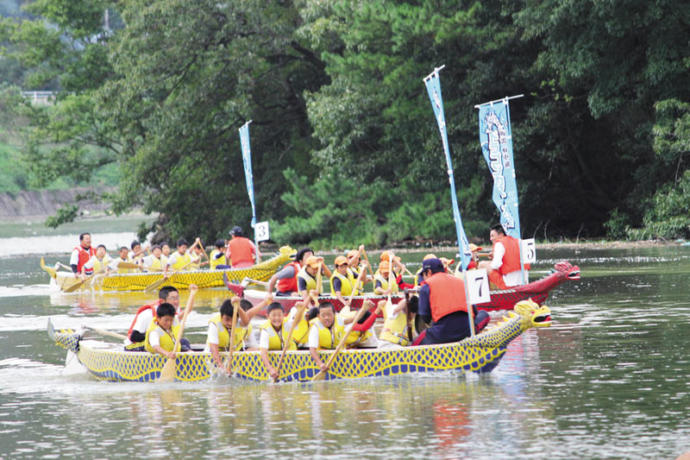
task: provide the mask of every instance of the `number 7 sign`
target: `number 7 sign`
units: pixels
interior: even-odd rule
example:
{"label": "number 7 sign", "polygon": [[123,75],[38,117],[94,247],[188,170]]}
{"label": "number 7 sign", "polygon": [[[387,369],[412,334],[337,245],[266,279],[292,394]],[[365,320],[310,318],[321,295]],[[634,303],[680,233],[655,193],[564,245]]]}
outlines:
{"label": "number 7 sign", "polygon": [[469,303],[474,304],[478,304],[488,302],[491,300],[489,283],[487,273],[485,269],[474,270],[466,271],[465,274],[469,296]]}

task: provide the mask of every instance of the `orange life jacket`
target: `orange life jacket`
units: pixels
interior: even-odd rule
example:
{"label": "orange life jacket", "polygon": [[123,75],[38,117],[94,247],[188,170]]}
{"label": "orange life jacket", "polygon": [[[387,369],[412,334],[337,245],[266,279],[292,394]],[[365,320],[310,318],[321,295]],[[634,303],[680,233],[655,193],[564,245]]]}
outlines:
{"label": "orange life jacket", "polygon": [[502,276],[512,272],[521,270],[519,242],[516,238],[507,235],[499,238],[493,245],[493,250],[495,250],[496,243],[501,242],[505,248],[505,252],[502,260],[502,264],[497,270]]}
{"label": "orange life jacket", "polygon": [[426,279],[426,284],[429,285],[430,295],[429,299],[432,317],[434,323],[447,315],[459,311],[467,312],[467,306],[464,283],[461,279],[449,274],[440,272],[434,274]]}
{"label": "orange life jacket", "polygon": [[255,259],[254,256],[254,248],[252,243],[248,238],[242,237],[233,237],[228,244],[230,252],[230,263],[233,267],[238,264],[248,263],[253,264]]}
{"label": "orange life jacket", "polygon": [[78,256],[77,273],[81,273],[83,267],[90,259],[92,255],[93,257],[96,253],[92,246],[87,250],[80,245],[74,248],[78,251]]}
{"label": "orange life jacket", "polygon": [[163,303],[162,299],[158,299],[156,302],[149,304],[143,306],[138,309],[133,320],[127,333],[127,337],[130,337],[139,315],[146,310],[151,309],[155,320],[156,316],[156,308],[162,303]]}
{"label": "orange life jacket", "polygon": [[299,262],[294,261],[287,264],[284,268],[291,266],[294,268],[295,275],[291,278],[282,279],[278,280],[277,289],[280,293],[291,292],[298,292],[298,274],[301,268]]}

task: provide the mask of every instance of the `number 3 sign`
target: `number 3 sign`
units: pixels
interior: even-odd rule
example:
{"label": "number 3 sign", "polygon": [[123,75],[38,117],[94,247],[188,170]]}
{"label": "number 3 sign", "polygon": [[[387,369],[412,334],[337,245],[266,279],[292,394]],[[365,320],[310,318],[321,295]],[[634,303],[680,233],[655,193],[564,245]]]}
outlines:
{"label": "number 3 sign", "polygon": [[257,242],[269,240],[269,225],[268,221],[256,223],[254,228],[255,232],[255,238]]}

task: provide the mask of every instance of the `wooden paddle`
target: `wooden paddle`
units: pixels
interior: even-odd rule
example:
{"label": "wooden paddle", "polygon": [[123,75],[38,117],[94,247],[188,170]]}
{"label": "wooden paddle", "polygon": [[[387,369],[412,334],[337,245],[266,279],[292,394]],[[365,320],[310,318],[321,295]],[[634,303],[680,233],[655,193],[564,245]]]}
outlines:
{"label": "wooden paddle", "polygon": [[151,292],[157,289],[167,281],[172,283],[172,277],[176,274],[182,271],[194,262],[189,262],[178,270],[172,272],[167,279],[164,275],[161,279],[154,282],[147,286],[144,290],[146,292]]}
{"label": "wooden paddle", "polygon": [[[229,346],[227,369],[228,375],[232,376],[233,359],[233,355],[235,348],[234,340],[237,322],[237,319],[239,308],[241,308],[239,298],[235,297],[232,302],[233,306],[232,325],[230,333]],[[234,301],[235,298],[238,301]]]}
{"label": "wooden paddle", "polygon": [[[187,318],[193,307],[194,300],[197,290],[196,285],[190,285],[190,292],[186,307],[183,313],[175,343],[175,353],[179,353],[181,346],[180,341],[183,335],[185,325]],[[177,372],[176,365],[176,358],[168,358],[168,359],[162,369],[159,377],[155,382],[168,382],[174,380]]]}
{"label": "wooden paddle", "polygon": [[119,268],[117,269],[140,269],[140,267],[138,264],[130,262],[119,262],[117,267]]}
{"label": "wooden paddle", "polygon": [[369,271],[372,277],[374,277],[374,275],[372,267],[367,255],[366,251],[363,248],[362,250],[362,254],[366,262],[369,269]]}
{"label": "wooden paddle", "polygon": [[302,319],[306,306],[304,303],[299,302],[294,306],[297,306],[297,310],[290,329],[288,333],[287,339],[283,345],[282,352],[276,367],[277,375],[275,379],[274,378],[274,383],[278,381],[280,377],[280,370],[285,356],[291,342],[294,331]]}
{"label": "wooden paddle", "polygon": [[343,348],[345,347],[346,341],[353,327],[364,314],[364,312],[369,309],[363,305],[360,309],[355,316],[353,320],[346,329],[344,334],[333,353],[328,360],[325,365],[325,369],[321,370],[314,376],[313,381],[323,380],[325,376],[336,357]]}
{"label": "wooden paddle", "polygon": [[322,290],[322,270],[323,262],[320,262],[318,266],[316,280],[316,289],[319,295],[321,294]]}
{"label": "wooden paddle", "polygon": [[244,277],[241,283],[241,284],[245,286],[249,285],[250,283],[253,284],[262,286],[266,287],[270,284],[268,282],[252,279],[248,277]]}
{"label": "wooden paddle", "polygon": [[83,280],[81,280],[64,289],[63,288],[63,292],[70,293],[75,291],[79,289],[85,285],[86,283],[91,281],[94,276],[95,275],[92,275],[87,277]]}
{"label": "wooden paddle", "polygon": [[366,268],[362,268],[364,269],[361,269],[359,274],[352,291],[348,299],[348,304],[351,304],[352,300],[358,289],[362,279],[366,272]]}
{"label": "wooden paddle", "polygon": [[84,330],[85,329],[91,331],[100,335],[105,336],[116,338],[122,340],[127,340],[128,338],[127,336],[113,332],[105,330],[87,326],[82,326]]}

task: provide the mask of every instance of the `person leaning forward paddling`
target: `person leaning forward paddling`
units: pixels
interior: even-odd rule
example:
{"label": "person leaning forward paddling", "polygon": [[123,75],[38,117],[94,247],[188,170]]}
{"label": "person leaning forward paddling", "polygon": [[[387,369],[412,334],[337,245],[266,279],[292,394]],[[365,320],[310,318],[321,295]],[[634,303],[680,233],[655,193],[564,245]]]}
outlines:
{"label": "person leaning forward paddling", "polygon": [[271,293],[277,286],[276,296],[290,296],[298,291],[298,275],[305,263],[306,259],[314,255],[313,251],[307,247],[299,250],[296,254],[294,260],[285,265],[282,269],[270,278],[267,290]]}
{"label": "person leaning forward paddling", "polygon": [[[272,301],[272,296],[268,296],[265,300],[253,307],[247,300],[234,297],[223,302],[218,313],[212,316],[209,321],[205,351],[211,353],[214,363],[217,368],[230,375],[230,370],[224,365],[220,356],[220,351],[229,351],[231,347],[231,339],[235,351],[249,350],[256,349],[256,344],[253,339],[251,319],[263,309],[266,305]],[[237,323],[233,332],[232,320],[235,308],[238,308]]]}
{"label": "person leaning forward paddling", "polygon": [[[348,260],[345,256],[337,256],[334,262],[335,267],[330,280],[330,286],[331,294],[339,300],[344,305],[350,305],[349,299],[346,300],[345,297],[350,297],[355,289],[356,279],[353,272],[350,270]],[[366,271],[366,264],[361,268]],[[361,285],[357,287],[359,291]]]}
{"label": "person leaning forward paddling", "polygon": [[323,257],[310,256],[305,261],[298,274],[298,288],[299,294],[303,297],[303,301],[306,303],[309,296],[309,292],[316,289],[319,296],[322,292],[318,289],[317,282],[317,278],[320,266],[322,274],[329,278],[332,276],[330,269],[325,265]]}
{"label": "person leaning forward paddling", "polygon": [[[297,348],[294,339],[288,337],[291,327],[291,322],[285,316],[283,306],[277,302],[272,302],[268,307],[267,311],[268,317],[267,321],[262,324],[259,345],[261,359],[267,372],[274,381],[278,378],[279,370],[271,364],[268,353],[269,350],[282,350],[287,343],[287,350],[294,350]],[[292,309],[297,310],[297,305]]]}
{"label": "person leaning forward paddling", "polygon": [[[335,308],[333,304],[329,302],[324,302],[319,305],[318,310],[318,316],[314,319],[309,332],[308,345],[311,356],[318,369],[326,371],[326,364],[320,359],[319,350],[324,349],[335,349],[345,333],[345,325],[351,323],[355,317],[345,319],[340,315],[335,312]],[[365,308],[373,307],[373,303],[369,302]]]}
{"label": "person leaning forward paddling", "polygon": [[[147,330],[144,344],[145,350],[151,353],[157,353],[173,360],[176,356],[175,350],[176,344],[176,337],[181,324],[177,323],[176,310],[172,304],[166,302],[159,305],[156,310],[156,317]],[[193,309],[194,298],[199,288],[193,284],[189,286],[189,295],[187,305]],[[181,351],[189,351],[189,349],[185,350],[181,348]]]}

